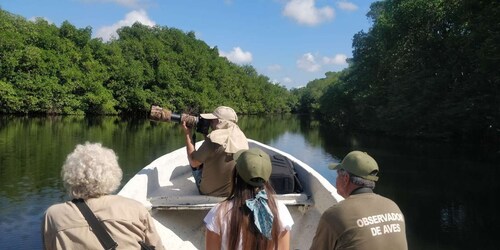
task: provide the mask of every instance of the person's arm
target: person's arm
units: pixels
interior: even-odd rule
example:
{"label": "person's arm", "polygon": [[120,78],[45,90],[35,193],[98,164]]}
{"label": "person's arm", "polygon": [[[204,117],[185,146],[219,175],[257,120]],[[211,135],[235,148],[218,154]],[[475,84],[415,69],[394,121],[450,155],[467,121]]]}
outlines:
{"label": "person's arm", "polygon": [[206,228],[205,239],[206,239],[205,244],[205,246],[206,250],[217,250],[221,249],[221,236],[211,231]]}
{"label": "person's arm", "polygon": [[149,212],[144,208],[145,220],[145,224],[146,228],[145,233],[145,243],[147,244],[155,247],[155,250],[161,250],[165,249],[160,236],[157,231],[153,220]]}
{"label": "person's arm", "polygon": [[327,212],[324,212],[319,220],[315,235],[313,239],[312,244],[310,247],[310,250],[329,249],[334,249],[337,241],[337,235],[331,227]]}
{"label": "person's arm", "polygon": [[290,231],[286,230],[280,235],[280,237],[278,241],[278,249],[281,250],[289,250],[290,248]]}
{"label": "person's arm", "polygon": [[195,150],[195,142],[192,142],[191,135],[191,128],[187,127],[185,121],[183,121],[182,124],[183,131],[185,135],[185,140],[187,155],[190,166],[194,168],[198,168],[202,163],[194,159],[193,159],[192,155]]}
{"label": "person's arm", "polygon": [[54,247],[49,242],[49,237],[50,239],[49,232],[51,231],[48,226],[48,218],[47,211],[44,216],[44,219],[42,223],[41,231],[42,233],[43,249],[47,250],[48,249],[53,249]]}

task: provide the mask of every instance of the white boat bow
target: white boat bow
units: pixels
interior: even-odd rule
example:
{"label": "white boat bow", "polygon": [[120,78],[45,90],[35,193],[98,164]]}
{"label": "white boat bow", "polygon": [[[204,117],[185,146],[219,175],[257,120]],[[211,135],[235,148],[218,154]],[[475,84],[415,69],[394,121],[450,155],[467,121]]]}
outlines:
{"label": "white boat bow", "polygon": [[[125,184],[118,194],[127,197],[134,199],[144,204],[151,212],[163,243],[167,249],[204,249],[204,239],[205,229],[203,220],[209,209],[225,198],[199,195],[191,173],[191,169],[187,159],[185,146],[160,157],[141,170]],[[338,195],[334,186],[311,167],[287,153],[254,140],[249,139],[250,147],[259,147],[271,155],[280,154],[291,160],[294,164],[295,170],[302,184],[304,191],[300,193],[277,195],[277,199],[286,204],[294,220],[291,236],[291,249],[309,249],[321,214],[329,207],[344,198]],[[197,142],[196,147],[200,146],[202,142]]]}

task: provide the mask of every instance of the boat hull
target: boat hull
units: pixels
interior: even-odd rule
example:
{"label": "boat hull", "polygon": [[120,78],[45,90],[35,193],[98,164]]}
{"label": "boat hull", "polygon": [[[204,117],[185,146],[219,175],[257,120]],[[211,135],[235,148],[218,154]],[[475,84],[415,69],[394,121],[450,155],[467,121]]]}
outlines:
{"label": "boat hull", "polygon": [[[195,185],[187,159],[185,148],[180,148],[157,159],[137,173],[117,194],[137,200],[150,209],[158,231],[166,248],[171,249],[204,249],[205,229],[203,220],[209,209],[224,198],[199,195]],[[328,208],[342,199],[336,192],[335,188],[323,177],[313,169],[291,155],[269,146],[253,140],[249,140],[250,147],[259,147],[271,155],[280,154],[290,159],[294,164],[295,169],[304,189],[304,193],[279,195],[276,198],[286,204],[294,220],[294,224],[291,233],[291,249],[309,249],[321,214]],[[200,142],[195,146],[199,147]]]}

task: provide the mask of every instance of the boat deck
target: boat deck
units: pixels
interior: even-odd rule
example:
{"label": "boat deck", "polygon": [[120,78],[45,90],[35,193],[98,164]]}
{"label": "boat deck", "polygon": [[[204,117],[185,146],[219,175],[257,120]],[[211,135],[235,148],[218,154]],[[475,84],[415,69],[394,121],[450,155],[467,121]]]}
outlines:
{"label": "boat deck", "polygon": [[[137,200],[149,209],[154,220],[156,228],[166,246],[170,249],[205,249],[205,225],[203,220],[209,209],[225,198],[199,195],[187,160],[185,148],[180,148],[157,159],[137,173],[121,190],[118,194]],[[290,249],[308,249],[311,244],[319,219],[324,211],[335,203],[342,199],[331,184],[312,168],[289,154],[253,140],[249,140],[250,147],[260,147],[271,155],[280,154],[291,159],[294,164],[298,177],[301,181],[304,189],[303,193],[276,195],[277,199],[285,203],[294,221],[291,233]]]}
{"label": "boat deck", "polygon": [[[152,209],[167,210],[187,210],[206,210],[211,208],[226,198],[224,197],[219,197],[203,195],[199,194],[190,170],[189,166],[180,166],[175,169],[176,173],[171,175],[170,182],[171,185],[167,184],[156,188],[155,192],[149,196],[149,201],[151,204]],[[278,194],[275,197],[284,204],[288,206],[308,206],[313,204],[309,196],[305,193]]]}

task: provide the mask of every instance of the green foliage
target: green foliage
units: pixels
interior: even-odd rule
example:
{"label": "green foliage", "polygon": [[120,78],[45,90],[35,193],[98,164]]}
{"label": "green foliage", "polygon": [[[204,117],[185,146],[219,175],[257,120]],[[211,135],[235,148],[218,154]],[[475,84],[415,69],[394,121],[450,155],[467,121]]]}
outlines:
{"label": "green foliage", "polygon": [[268,78],[258,74],[253,67],[248,65],[238,66],[219,56],[217,48],[211,48],[203,41],[196,39],[194,32],[184,32],[178,29],[158,26],[150,27],[138,23],[118,30],[118,37],[104,44],[100,39],[91,39],[91,27],[79,29],[66,20],[58,27],[42,19],[29,21],[0,9],[0,28],[2,35],[0,42],[0,84],[1,88],[0,113],[88,114],[145,114],[149,109],[151,104],[158,104],[178,112],[200,113],[210,111],[220,105],[231,106],[241,113],[263,113],[290,112],[294,98],[286,88],[270,82]]}
{"label": "green foliage", "polygon": [[251,65],[237,65],[220,56],[217,47],[211,48],[204,42],[196,38],[194,33],[162,26],[148,27],[138,23],[118,30],[118,37],[108,42],[91,38],[91,27],[79,29],[66,21],[58,27],[42,19],[30,21],[0,9],[0,113],[89,114],[142,114],[148,111],[151,104],[157,104],[178,112],[197,113],[209,111],[220,105],[232,106],[239,113],[251,114],[292,112],[317,114],[325,120],[343,128],[374,131],[397,135],[452,138],[475,137],[500,137],[500,80],[498,68],[500,64],[500,5],[498,1],[424,0],[387,0],[373,3],[367,15],[374,23],[368,32],[359,32],[353,36],[353,57],[349,59],[349,67],[341,72],[328,72],[324,78],[309,82],[306,87],[288,91],[285,87],[272,83],[268,77],[258,74]]}
{"label": "green foliage", "polygon": [[324,75],[327,77],[321,79],[317,79],[310,82],[304,88],[296,89],[292,91],[299,100],[299,105],[297,105],[296,110],[299,113],[320,113],[320,100],[325,93],[326,89],[330,86],[338,82],[338,78],[341,73],[337,72],[328,72]]}
{"label": "green foliage", "polygon": [[[21,98],[13,87],[13,86],[7,83],[0,80],[0,112],[4,112],[8,111],[10,107],[20,107],[22,99]],[[23,112],[20,110],[15,110],[18,112]]]}
{"label": "green foliage", "polygon": [[[474,137],[481,139],[500,136],[500,83],[498,67],[500,63],[500,4],[496,1],[422,0],[388,0],[373,3],[367,16],[373,20],[373,25],[368,32],[360,32],[353,37],[353,57],[349,61],[349,66],[340,77],[337,83],[328,85],[327,89],[320,98],[319,110],[325,119],[342,127],[381,132],[398,135],[452,138]],[[307,86],[305,90],[300,90],[302,110],[314,110],[317,97],[314,93],[315,86]]]}

